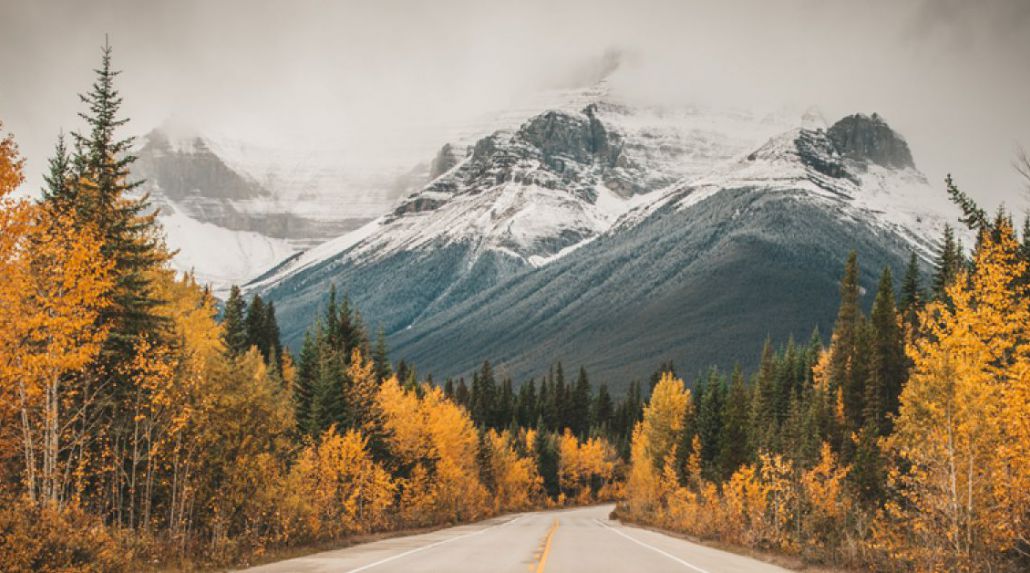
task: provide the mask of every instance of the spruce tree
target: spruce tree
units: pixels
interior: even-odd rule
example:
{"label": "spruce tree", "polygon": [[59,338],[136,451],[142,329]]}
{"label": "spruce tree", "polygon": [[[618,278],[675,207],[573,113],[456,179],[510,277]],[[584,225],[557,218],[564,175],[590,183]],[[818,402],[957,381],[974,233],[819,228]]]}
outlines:
{"label": "spruce tree", "polygon": [[700,437],[702,446],[702,467],[707,478],[715,477],[712,472],[720,445],[719,441],[723,431],[723,412],[725,405],[725,382],[714,368],[709,373],[704,384],[704,392],[697,407],[696,422],[697,435]]}
{"label": "spruce tree", "polygon": [[538,402],[535,379],[531,378],[530,380],[522,384],[519,389],[518,396],[517,413],[519,425],[527,428],[533,425],[539,416],[539,411],[537,407],[537,400]]}
{"label": "spruce tree", "polygon": [[487,434],[488,430],[482,427],[478,433],[478,444],[476,457],[480,481],[491,495],[496,494],[497,488],[497,483],[492,464],[492,445]]}
{"label": "spruce tree", "polygon": [[979,231],[992,228],[988,220],[986,212],[977,205],[975,201],[955,185],[951,175],[948,174],[945,181],[948,194],[952,201],[962,210],[963,214],[961,221],[971,229],[975,231]]}
{"label": "spruce tree", "polygon": [[[871,314],[872,332],[871,377],[879,392],[875,399],[880,410],[876,414],[877,419],[882,425],[888,420],[887,415],[897,414],[900,393],[907,376],[907,360],[904,350],[904,336],[898,324],[898,315],[895,303],[892,276],[889,266],[884,268]],[[880,427],[881,433],[889,428],[885,425]]]}
{"label": "spruce tree", "polygon": [[909,261],[901,288],[900,307],[906,328],[913,329],[917,327],[918,319],[918,313],[923,306],[925,296],[920,285],[920,272],[918,264],[918,259],[915,253],[911,253]]}
{"label": "spruce tree", "polygon": [[268,342],[266,339],[266,325],[267,319],[265,306],[263,301],[259,295],[255,295],[252,299],[246,313],[245,324],[247,347],[257,347],[266,362],[269,354]]}
{"label": "spruce tree", "polygon": [[248,339],[245,321],[245,304],[239,286],[233,285],[226,303],[222,321],[223,327],[223,339],[228,353],[232,356],[239,356],[246,352],[248,345]]}
{"label": "spruce tree", "polygon": [[460,378],[455,390],[455,402],[468,409],[470,405],[470,392],[463,377]]}
{"label": "spruce tree", "polygon": [[501,384],[496,404],[494,417],[495,429],[499,430],[506,426],[510,425],[516,416],[515,399],[512,380],[506,377]]}
{"label": "spruce tree", "polygon": [[269,366],[275,366],[275,368],[281,375],[281,361],[283,350],[280,331],[278,326],[274,302],[270,301],[265,305],[265,321],[262,330],[263,332],[262,337],[267,350],[267,354],[266,361]]}
{"label": "spruce tree", "polygon": [[934,298],[938,300],[945,300],[945,288],[954,280],[962,266],[962,256],[961,247],[956,240],[951,225],[945,225],[944,230],[941,250],[938,256],[932,285]]}
{"label": "spruce tree", "polygon": [[484,361],[480,371],[474,374],[471,396],[470,412],[476,424],[486,427],[497,428],[501,426],[496,421],[497,403],[497,387],[492,368],[489,361]]}
{"label": "spruce tree", "polygon": [[79,97],[87,109],[79,115],[88,125],[88,133],[72,132],[76,151],[71,161],[73,176],[68,187],[54,190],[52,195],[44,197],[45,206],[95,228],[101,240],[101,255],[113,264],[114,283],[110,293],[113,304],[102,313],[100,321],[111,329],[101,353],[101,369],[117,383],[114,388],[130,384],[124,377],[131,375],[131,360],[136,346],[143,337],[157,335],[164,321],[154,310],[160,302],[151,284],[151,276],[172,257],[164,248],[161,232],[147,196],[132,196],[131,192],[142,182],[130,180],[130,168],[136,158],[131,152],[134,139],[130,137],[119,139],[116,132],[129,121],[119,116],[122,99],[114,83],[119,73],[112,68],[112,49],[105,40],[100,66],[90,90]]}
{"label": "spruce tree", "polygon": [[[381,325],[377,330],[376,342],[373,350],[372,357],[376,366],[376,373],[380,380],[384,380],[388,378],[392,375],[392,368],[390,362],[385,332]],[[452,392],[447,396],[453,396],[453,384],[450,379],[446,381],[452,385]]]}
{"label": "spruce tree", "polygon": [[723,405],[722,420],[722,431],[718,437],[719,441],[719,452],[717,460],[717,465],[724,479],[729,477],[736,469],[748,461],[751,457],[751,453],[748,447],[748,432],[750,415],[749,408],[750,400],[749,391],[742,371],[738,365],[734,369],[726,398]]}
{"label": "spruce tree", "polygon": [[559,457],[553,436],[544,429],[538,427],[533,447],[536,459],[538,471],[543,481],[544,490],[551,499],[557,499],[560,492],[560,484],[558,474]]}
{"label": "spruce tree", "polygon": [[774,446],[778,429],[774,412],[775,393],[776,360],[772,347],[771,341],[767,339],[764,345],[758,372],[755,376],[754,388],[751,396],[749,441],[750,449],[756,453],[763,451],[771,450]]}
{"label": "spruce tree", "polygon": [[585,368],[581,366],[579,373],[568,407],[569,413],[569,424],[574,434],[581,438],[586,437],[591,425],[590,415],[591,399],[591,388]]}
{"label": "spruce tree", "polygon": [[75,194],[72,167],[72,160],[68,153],[63,132],[58,137],[53,156],[48,161],[48,170],[44,177],[45,186],[42,191],[42,200],[44,205],[51,206],[56,212],[67,213],[72,212]]}
{"label": "spruce tree", "polygon": [[316,424],[312,423],[312,404],[318,384],[319,366],[318,348],[309,330],[305,334],[299,358],[294,392],[295,416],[297,426],[303,434],[312,435],[316,430]]}
{"label": "spruce tree", "polygon": [[562,432],[564,428],[569,427],[569,405],[567,397],[570,393],[566,386],[562,364],[560,361],[555,364],[555,372],[553,382],[551,386],[550,407],[554,421],[552,430],[558,433]]}
{"label": "spruce tree", "polygon": [[611,396],[608,390],[607,384],[601,383],[598,388],[597,394],[592,407],[592,416],[594,424],[604,435],[611,431],[612,420],[614,413],[614,408]]}

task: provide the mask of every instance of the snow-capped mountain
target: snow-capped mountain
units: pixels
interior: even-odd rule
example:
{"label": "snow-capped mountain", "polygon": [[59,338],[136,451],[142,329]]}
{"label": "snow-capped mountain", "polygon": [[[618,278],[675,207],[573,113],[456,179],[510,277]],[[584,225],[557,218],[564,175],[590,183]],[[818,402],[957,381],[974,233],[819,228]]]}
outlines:
{"label": "snow-capped mountain", "polygon": [[[179,251],[172,263],[181,271],[193,270],[201,281],[212,283],[222,293],[230,284],[246,282],[286,259],[360,227],[392,210],[400,199],[417,190],[464,158],[468,148],[481,138],[502,129],[515,129],[526,119],[547,110],[578,111],[607,92],[604,80],[587,82],[584,87],[545,90],[501,109],[460,121],[436,121],[429,118],[422,124],[404,126],[403,131],[378,133],[379,143],[361,141],[362,153],[356,153],[339,140],[261,144],[218,133],[202,133],[171,121],[140,138],[133,175],[146,181],[140,190],[149,193],[155,206],[160,208],[169,246]],[[451,142],[430,161],[442,140]]]}
{"label": "snow-capped mountain", "polygon": [[754,360],[754,350],[768,334],[780,342],[791,334],[805,337],[816,324],[828,330],[836,305],[836,280],[849,250],[858,249],[864,265],[863,284],[871,291],[884,264],[899,270],[912,251],[929,258],[943,222],[954,217],[954,210],[915,167],[907,143],[878,116],[853,115],[827,127],[814,112],[796,120],[690,108],[676,110],[628,107],[600,94],[580,110],[550,110],[530,118],[515,130],[500,130],[468,146],[446,145],[432,162],[434,179],[390,212],[355,231],[303,253],[252,282],[249,288],[275,300],[287,342],[296,343],[331,283],[351,295],[357,307],[384,327],[397,354],[440,376],[464,372],[483,359],[497,360],[515,376],[533,374],[554,359],[584,365],[617,385],[669,358],[689,368]]}
{"label": "snow-capped mountain", "polygon": [[210,282],[218,289],[246,281],[296,253],[354,229],[385,211],[398,197],[425,182],[425,175],[396,169],[347,170],[328,148],[302,149],[270,149],[201,134],[155,129],[141,138],[133,175],[144,180],[141,190],[148,193],[154,206],[159,209],[170,247],[179,251],[173,262],[181,270],[193,270],[203,282]]}

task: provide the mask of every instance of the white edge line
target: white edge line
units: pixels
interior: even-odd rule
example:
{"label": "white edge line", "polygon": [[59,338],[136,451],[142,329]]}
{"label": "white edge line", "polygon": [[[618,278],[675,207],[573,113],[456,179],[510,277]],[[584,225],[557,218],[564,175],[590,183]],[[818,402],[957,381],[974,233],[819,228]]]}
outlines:
{"label": "white edge line", "polygon": [[495,528],[511,524],[524,516],[521,515],[504,522],[472,532],[443,540],[403,552],[357,568],[346,571],[345,573],[358,573],[412,554],[465,538],[480,534]]}
{"label": "white edge line", "polygon": [[660,554],[676,562],[700,573],[709,573],[709,572],[685,561],[665,551],[636,539],[601,521],[595,518],[594,521],[615,533],[631,541]]}

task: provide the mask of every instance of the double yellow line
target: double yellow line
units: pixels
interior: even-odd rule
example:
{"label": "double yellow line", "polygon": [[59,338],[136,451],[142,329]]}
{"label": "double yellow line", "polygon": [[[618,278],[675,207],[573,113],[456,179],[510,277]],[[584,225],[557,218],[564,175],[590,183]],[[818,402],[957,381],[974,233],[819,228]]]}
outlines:
{"label": "double yellow line", "polygon": [[544,548],[534,571],[536,573],[543,573],[545,569],[546,564],[551,548],[554,535],[559,526],[559,521],[556,517],[553,523],[549,530],[544,543]]}

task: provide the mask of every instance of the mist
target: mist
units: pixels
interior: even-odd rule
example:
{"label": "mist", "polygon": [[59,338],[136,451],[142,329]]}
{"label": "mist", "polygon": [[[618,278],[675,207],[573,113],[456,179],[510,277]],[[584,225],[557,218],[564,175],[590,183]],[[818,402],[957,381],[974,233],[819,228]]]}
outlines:
{"label": "mist", "polygon": [[735,106],[760,111],[819,107],[829,121],[853,112],[877,112],[909,140],[917,164],[933,182],[952,172],[959,185],[992,209],[1001,202],[1022,213],[1026,190],[1012,163],[1019,144],[1030,145],[1030,2],[1015,0],[970,3],[957,0],[845,2],[798,0],[782,2],[589,1],[285,2],[256,1],[98,2],[4,2],[0,6],[0,120],[14,133],[28,159],[26,188],[33,192],[58,132],[79,128],[77,93],[87,91],[106,34],[113,46],[130,134],[141,134],[160,124],[225,135],[267,145],[331,146],[341,151],[341,161],[424,162],[423,146],[397,144],[406,138],[431,141],[449,124],[504,109],[542,90],[588,82],[602,69],[605,54],[621,53],[622,63],[611,88],[622,97],[643,103]]}

